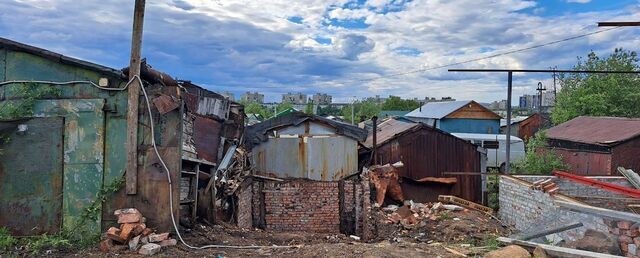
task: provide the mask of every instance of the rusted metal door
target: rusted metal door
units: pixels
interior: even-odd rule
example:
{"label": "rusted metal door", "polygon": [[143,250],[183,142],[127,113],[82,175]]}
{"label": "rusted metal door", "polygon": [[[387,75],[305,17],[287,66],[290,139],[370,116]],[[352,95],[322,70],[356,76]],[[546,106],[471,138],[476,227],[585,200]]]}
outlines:
{"label": "rusted metal door", "polygon": [[63,162],[63,136],[64,120],[60,117],[49,117],[45,118],[34,118],[27,120],[4,122],[0,121],[0,135],[4,136],[5,141],[0,142],[0,148],[2,152],[0,156],[0,226],[7,227],[14,235],[25,236],[59,232],[61,226]]}

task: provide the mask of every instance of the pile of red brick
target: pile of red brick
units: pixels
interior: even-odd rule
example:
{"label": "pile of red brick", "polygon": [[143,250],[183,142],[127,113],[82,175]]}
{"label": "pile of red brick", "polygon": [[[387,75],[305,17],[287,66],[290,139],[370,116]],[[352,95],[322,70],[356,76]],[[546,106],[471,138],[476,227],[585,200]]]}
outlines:
{"label": "pile of red brick", "polygon": [[622,250],[622,253],[628,257],[640,257],[640,252],[638,247],[640,246],[640,229],[638,224],[632,222],[626,221],[607,221],[610,227],[610,231],[617,239],[620,245],[620,249]]}
{"label": "pile of red brick", "polygon": [[162,247],[177,245],[176,239],[169,238],[169,233],[156,233],[151,229],[146,227],[145,222],[146,220],[138,210],[134,208],[115,210],[114,214],[118,217],[119,228],[113,227],[108,229],[100,243],[100,249],[104,252],[111,252],[116,245],[128,246],[129,250],[145,255],[152,255],[158,253]]}

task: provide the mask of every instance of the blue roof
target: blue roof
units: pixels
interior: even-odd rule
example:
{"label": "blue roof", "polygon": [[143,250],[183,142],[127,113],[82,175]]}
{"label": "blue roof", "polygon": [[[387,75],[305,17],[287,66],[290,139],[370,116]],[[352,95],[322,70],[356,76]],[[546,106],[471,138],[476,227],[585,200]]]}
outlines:
{"label": "blue roof", "polygon": [[469,101],[456,101],[434,102],[430,102],[425,104],[420,108],[414,110],[405,115],[406,117],[427,118],[441,119],[457,110],[472,102],[473,101],[467,100]]}

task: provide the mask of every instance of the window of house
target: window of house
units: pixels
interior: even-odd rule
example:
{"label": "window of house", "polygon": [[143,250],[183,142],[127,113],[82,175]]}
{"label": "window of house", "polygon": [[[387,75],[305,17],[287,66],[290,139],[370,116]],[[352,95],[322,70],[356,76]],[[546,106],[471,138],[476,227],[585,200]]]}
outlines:
{"label": "window of house", "polygon": [[498,149],[499,147],[499,142],[497,141],[484,141],[483,143],[483,147],[487,149]]}

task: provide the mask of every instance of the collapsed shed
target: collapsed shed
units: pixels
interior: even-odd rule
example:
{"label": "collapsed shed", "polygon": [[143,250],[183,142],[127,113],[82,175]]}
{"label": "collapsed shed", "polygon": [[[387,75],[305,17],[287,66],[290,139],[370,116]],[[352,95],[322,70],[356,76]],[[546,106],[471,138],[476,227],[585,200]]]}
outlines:
{"label": "collapsed shed", "polygon": [[[483,203],[482,178],[479,173],[486,171],[486,159],[481,148],[465,140],[456,137],[439,129],[434,128],[422,123],[414,123],[392,118],[380,123],[377,127],[377,146],[375,153],[379,164],[394,163],[400,161],[405,165],[399,169],[402,191],[405,198],[420,202],[430,202],[438,200],[438,195],[454,195],[478,203]],[[371,134],[363,144],[366,148],[373,149],[373,135]],[[473,172],[477,175],[471,175],[455,172]]]}
{"label": "collapsed shed", "polygon": [[553,149],[561,156],[565,164],[570,166],[572,173],[583,175],[617,175],[616,169],[620,166],[640,172],[640,160],[637,156],[640,149],[640,119],[636,119],[612,117],[593,117],[581,116],[551,128],[547,130],[547,147]]}
{"label": "collapsed shed", "polygon": [[[138,135],[138,168],[135,181],[123,182],[137,189],[136,194],[126,195],[123,187],[117,192],[107,192],[103,204],[98,197],[104,188],[117,186],[125,172],[127,157],[125,148],[128,104],[126,69],[122,71],[68,57],[39,48],[0,38],[0,106],[15,105],[25,108],[26,112],[17,114],[9,120],[0,121],[0,135],[5,136],[0,143],[0,195],[0,224],[5,226],[15,235],[55,234],[63,229],[80,230],[77,223],[88,208],[97,207],[101,215],[82,224],[87,236],[97,234],[115,223],[114,210],[136,206],[146,217],[147,225],[162,231],[172,230],[169,202],[170,190],[173,197],[173,211],[176,218],[184,217],[193,218],[198,207],[198,193],[206,197],[198,180],[208,180],[219,158],[218,152],[242,135],[243,108],[214,93],[190,84],[177,81],[143,63],[141,70],[141,78],[150,102],[151,116],[147,111],[147,103],[142,95],[139,100]],[[166,171],[162,167],[151,142],[154,137],[159,155],[167,165],[173,185],[169,190]],[[181,181],[186,182],[187,193],[181,198]],[[155,129],[155,135],[150,134],[152,125]],[[32,96],[26,92],[38,92]],[[205,210],[212,211],[211,204]]]}

